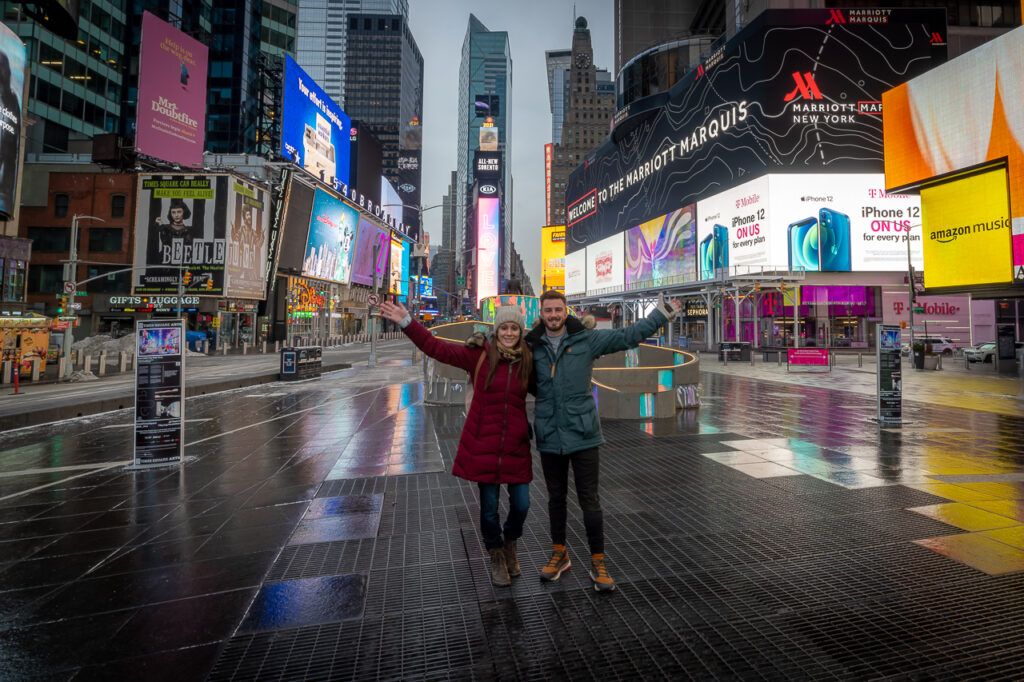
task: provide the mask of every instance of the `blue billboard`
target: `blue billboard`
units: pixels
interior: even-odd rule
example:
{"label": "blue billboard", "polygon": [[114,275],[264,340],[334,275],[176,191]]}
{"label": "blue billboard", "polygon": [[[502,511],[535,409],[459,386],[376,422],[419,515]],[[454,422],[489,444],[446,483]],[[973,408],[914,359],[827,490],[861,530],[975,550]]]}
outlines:
{"label": "blue billboard", "polygon": [[286,55],[283,89],[282,147],[280,152],[284,158],[294,163],[330,186],[349,183],[350,146],[351,119],[292,58]]}
{"label": "blue billboard", "polygon": [[318,188],[315,194],[312,213],[303,263],[301,271],[302,275],[312,278],[348,284],[351,277],[359,216],[357,210],[340,199]]}

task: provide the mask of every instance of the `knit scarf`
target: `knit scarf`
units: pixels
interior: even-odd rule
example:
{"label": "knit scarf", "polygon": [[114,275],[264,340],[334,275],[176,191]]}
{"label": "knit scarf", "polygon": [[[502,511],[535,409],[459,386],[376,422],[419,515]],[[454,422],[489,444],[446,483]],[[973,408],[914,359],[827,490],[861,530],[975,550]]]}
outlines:
{"label": "knit scarf", "polygon": [[496,342],[496,346],[499,353],[500,357],[510,362],[515,362],[521,360],[522,351],[520,346],[518,345],[514,348],[510,349],[499,342]]}

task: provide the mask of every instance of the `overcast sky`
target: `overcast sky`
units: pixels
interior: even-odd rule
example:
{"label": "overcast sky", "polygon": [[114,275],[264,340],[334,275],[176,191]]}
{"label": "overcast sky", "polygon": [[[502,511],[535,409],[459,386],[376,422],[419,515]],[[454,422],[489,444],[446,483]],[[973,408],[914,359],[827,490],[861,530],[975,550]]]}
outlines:
{"label": "overcast sky", "polygon": [[[539,266],[540,228],[545,221],[543,145],[551,141],[551,122],[544,51],[571,48],[574,14],[588,18],[597,68],[613,69],[612,0],[518,0],[514,2],[484,2],[469,0],[410,0],[410,25],[424,59],[425,78],[422,201],[423,207],[440,204],[456,164],[458,111],[458,81],[461,50],[471,12],[491,31],[508,31],[513,64],[511,113],[513,138],[510,151],[514,184],[513,203],[514,239],[536,291],[540,285]],[[423,214],[433,245],[441,242],[441,207]]]}

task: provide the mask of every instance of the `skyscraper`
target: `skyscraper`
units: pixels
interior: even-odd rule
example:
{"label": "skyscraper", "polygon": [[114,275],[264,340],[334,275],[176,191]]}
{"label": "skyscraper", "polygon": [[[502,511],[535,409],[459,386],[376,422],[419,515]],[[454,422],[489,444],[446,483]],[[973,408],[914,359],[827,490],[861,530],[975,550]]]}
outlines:
{"label": "skyscraper", "polygon": [[[407,18],[400,14],[362,14],[348,14],[346,57],[344,66],[346,89],[342,106],[351,117],[370,129],[382,145],[382,173],[398,191],[403,203],[419,204],[420,169],[419,165],[420,139],[419,122],[422,118],[424,61],[409,27]],[[402,222],[418,226],[418,216],[415,209],[406,209]],[[396,207],[395,214],[403,213]]]}
{"label": "skyscraper", "polygon": [[564,105],[560,135],[561,142],[553,145],[551,173],[551,224],[565,224],[565,188],[569,175],[584,159],[588,153],[603,142],[609,131],[609,122],[614,111],[615,99],[614,84],[608,71],[593,65],[593,48],[586,18],[578,17],[575,24],[570,59],[571,65],[563,74],[564,90],[561,94],[550,89],[553,123],[556,115],[556,97],[560,97]]}
{"label": "skyscraper", "polygon": [[503,159],[502,200],[498,227],[501,245],[500,270],[502,278],[508,276],[511,258],[512,222],[511,134],[509,112],[512,87],[512,62],[507,31],[490,31],[471,13],[463,45],[459,76],[459,110],[457,158],[457,187],[456,242],[464,253],[475,244],[474,236],[467,233],[472,205],[470,190],[474,175],[473,169],[474,155],[480,148],[480,128],[487,122],[492,123],[497,132],[497,150]]}
{"label": "skyscraper", "polygon": [[567,80],[572,58],[571,50],[548,50],[546,54],[546,60],[550,109],[552,117],[552,133],[551,142],[555,144],[561,144],[568,84]]}
{"label": "skyscraper", "polygon": [[297,25],[297,50],[296,59],[306,72],[339,104],[345,102],[345,59],[349,24],[348,15],[357,13],[399,14],[407,21],[409,13],[408,0],[298,0],[299,6]]}

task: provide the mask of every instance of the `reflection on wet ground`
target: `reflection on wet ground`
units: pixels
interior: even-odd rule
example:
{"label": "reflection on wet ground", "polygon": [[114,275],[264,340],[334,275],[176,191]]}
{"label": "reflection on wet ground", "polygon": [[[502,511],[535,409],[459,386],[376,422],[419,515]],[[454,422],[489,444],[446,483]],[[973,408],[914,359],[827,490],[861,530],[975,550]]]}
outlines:
{"label": "reflection on wet ground", "polygon": [[187,438],[194,461],[183,468],[126,473],[132,442],[122,414],[0,435],[0,679],[234,679],[515,678],[758,677],[809,679],[915,674],[923,678],[1018,677],[1024,663],[1024,419],[942,407],[914,407],[904,429],[877,429],[870,400],[854,394],[705,373],[703,408],[657,423],[606,422],[601,482],[611,571],[621,585],[614,594],[594,594],[584,571],[581,514],[572,499],[569,544],[578,561],[558,584],[541,584],[533,575],[548,553],[546,497],[538,467],[520,556],[525,575],[504,591],[490,586],[478,530],[475,487],[448,475],[462,421],[460,409],[424,407],[418,369],[394,360],[374,370],[353,369],[313,383],[244,389],[189,401]]}

